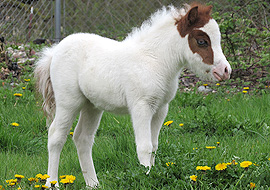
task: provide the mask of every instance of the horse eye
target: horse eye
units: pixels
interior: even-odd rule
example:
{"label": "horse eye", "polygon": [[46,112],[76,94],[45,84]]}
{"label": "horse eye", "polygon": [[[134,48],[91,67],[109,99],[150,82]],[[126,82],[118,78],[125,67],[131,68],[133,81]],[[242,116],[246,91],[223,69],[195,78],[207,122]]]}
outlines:
{"label": "horse eye", "polygon": [[207,47],[208,46],[208,42],[206,40],[202,39],[198,39],[197,42],[198,45],[202,47]]}

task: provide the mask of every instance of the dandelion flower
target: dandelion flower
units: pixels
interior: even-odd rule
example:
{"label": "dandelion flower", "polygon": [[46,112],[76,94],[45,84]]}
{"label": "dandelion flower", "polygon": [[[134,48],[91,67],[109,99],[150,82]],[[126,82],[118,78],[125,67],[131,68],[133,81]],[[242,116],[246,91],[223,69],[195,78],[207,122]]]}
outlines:
{"label": "dandelion flower", "polygon": [[252,165],[252,162],[248,161],[244,161],[240,163],[240,167],[247,168],[251,165]]}
{"label": "dandelion flower", "polygon": [[216,170],[220,171],[221,170],[225,170],[227,168],[227,164],[225,163],[220,163],[216,165],[215,168]]}
{"label": "dandelion flower", "polygon": [[11,180],[6,180],[6,183],[9,185],[7,186],[11,186],[11,187],[17,184],[18,180],[16,179],[9,179]]}
{"label": "dandelion flower", "polygon": [[249,90],[249,87],[245,87],[242,89],[246,90]]}
{"label": "dandelion flower", "polygon": [[251,182],[250,183],[250,189],[252,189],[256,187],[255,183]]}
{"label": "dandelion flower", "polygon": [[54,187],[56,186],[54,185],[58,182],[56,181],[50,181],[51,186]]}
{"label": "dandelion flower", "polygon": [[67,179],[74,181],[75,181],[76,177],[72,175],[67,175],[66,178]]}
{"label": "dandelion flower", "polygon": [[31,80],[29,79],[24,79],[25,82],[29,82]]}
{"label": "dandelion flower", "polygon": [[168,121],[164,123],[164,125],[169,126],[174,122],[172,121]]}
{"label": "dandelion flower", "polygon": [[40,185],[36,185],[33,187],[37,188],[40,188]]}
{"label": "dandelion flower", "polygon": [[191,177],[190,175],[190,179],[193,181],[196,181],[197,180],[197,176],[196,175],[192,175]]}
{"label": "dandelion flower", "polygon": [[167,162],[166,165],[168,166],[176,164],[173,162]]}
{"label": "dandelion flower", "polygon": [[221,85],[219,84],[221,83],[216,83],[217,86]]}
{"label": "dandelion flower", "polygon": [[21,93],[15,93],[14,96],[19,97],[23,96],[22,95]]}
{"label": "dandelion flower", "polygon": [[208,86],[208,84],[203,84],[203,86]]}
{"label": "dandelion flower", "polygon": [[196,170],[201,170],[206,171],[207,170],[211,170],[211,167],[205,166],[198,166],[197,165]]}
{"label": "dandelion flower", "polygon": [[182,123],[180,123],[179,126],[181,126],[181,127],[185,125]]}
{"label": "dandelion flower", "polygon": [[24,176],[23,175],[15,174],[15,178],[20,179],[24,178]]}
{"label": "dandelion flower", "polygon": [[220,145],[220,142],[217,142],[217,145]]}
{"label": "dandelion flower", "polygon": [[70,132],[70,136],[73,136],[74,132]]}
{"label": "dandelion flower", "polygon": [[18,127],[20,125],[18,123],[14,122],[10,124],[14,127]]}
{"label": "dandelion flower", "polygon": [[241,92],[246,93],[248,92],[245,90]]}
{"label": "dandelion flower", "polygon": [[27,89],[25,88],[27,87],[22,87],[23,90]]}
{"label": "dandelion flower", "polygon": [[49,187],[45,185],[42,185],[42,190],[44,189],[48,189]]}
{"label": "dandelion flower", "polygon": [[212,150],[210,149],[215,149],[217,147],[215,146],[206,146],[207,149]]}
{"label": "dandelion flower", "polygon": [[38,179],[36,178],[30,177],[32,178],[28,178],[29,183],[31,184],[35,182],[38,182]]}
{"label": "dandelion flower", "polygon": [[270,158],[267,159],[270,161]]}

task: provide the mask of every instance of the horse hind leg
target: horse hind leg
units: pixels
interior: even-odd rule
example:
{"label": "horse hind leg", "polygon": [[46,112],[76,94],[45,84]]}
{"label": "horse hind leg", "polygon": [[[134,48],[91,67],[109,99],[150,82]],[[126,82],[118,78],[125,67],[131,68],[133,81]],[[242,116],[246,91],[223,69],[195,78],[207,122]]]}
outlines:
{"label": "horse hind leg", "polygon": [[95,134],[100,122],[102,115],[103,111],[97,109],[89,102],[85,104],[80,113],[79,121],[75,129],[73,139],[76,146],[83,175],[87,186],[94,187],[95,187],[99,184],[96,174],[93,162],[92,155],[92,148]]}
{"label": "horse hind leg", "polygon": [[57,106],[55,117],[49,129],[48,136],[48,151],[49,155],[48,168],[48,174],[50,177],[47,181],[46,185],[50,187],[50,181],[57,181],[58,179],[58,173],[59,161],[61,152],[64,145],[71,126],[78,112],[78,109],[74,108],[74,109],[70,108],[68,109],[61,106]]}

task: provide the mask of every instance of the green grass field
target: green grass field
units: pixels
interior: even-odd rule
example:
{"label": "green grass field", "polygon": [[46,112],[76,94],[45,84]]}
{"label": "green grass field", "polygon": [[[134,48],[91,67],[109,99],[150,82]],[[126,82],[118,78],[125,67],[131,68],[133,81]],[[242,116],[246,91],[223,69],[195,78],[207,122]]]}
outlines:
{"label": "green grass field", "polygon": [[[159,142],[159,147],[156,157],[156,164],[152,169],[149,175],[145,174],[147,170],[139,164],[136,154],[133,130],[129,116],[119,116],[105,113],[102,119],[101,124],[97,132],[93,149],[93,157],[100,184],[100,189],[236,189],[250,189],[250,182],[255,183],[255,189],[270,189],[270,113],[270,89],[251,90],[247,93],[237,92],[233,89],[228,92],[229,87],[223,86],[217,86],[213,85],[217,92],[206,95],[196,92],[195,88],[188,92],[178,92],[176,98],[171,102],[169,112],[166,121],[174,121],[171,125],[162,127]],[[47,174],[47,130],[45,126],[45,118],[41,109],[41,101],[34,91],[34,83],[32,79],[28,82],[23,80],[15,87],[11,87],[5,82],[0,88],[0,126],[0,145],[1,149],[0,156],[0,184],[6,189],[17,189],[20,185],[21,189],[38,189],[28,185],[28,178],[35,177],[38,173]],[[62,189],[85,189],[85,183],[80,168],[75,147],[70,136],[61,155],[59,175],[74,175],[76,178],[75,183],[65,187],[61,185]],[[5,180],[14,179],[14,174],[20,174],[26,177],[15,187],[8,187]],[[232,163],[233,159],[237,164],[228,165],[225,170],[216,170],[215,166],[219,163]],[[240,163],[244,161],[251,161],[252,165],[247,168],[240,167]],[[210,166],[210,170],[204,171],[196,170],[196,166]],[[189,178],[193,175],[197,176],[196,182]],[[216,148],[210,150],[205,146],[215,146]],[[15,93],[22,93],[19,97],[14,96]],[[11,126],[15,121],[19,126]],[[180,122],[184,126],[179,126]]]}

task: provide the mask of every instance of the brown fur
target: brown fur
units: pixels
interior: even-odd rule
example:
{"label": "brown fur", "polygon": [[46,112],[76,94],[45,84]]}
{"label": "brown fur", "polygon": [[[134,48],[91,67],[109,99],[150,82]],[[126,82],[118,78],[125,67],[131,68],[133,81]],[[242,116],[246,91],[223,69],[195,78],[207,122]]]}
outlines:
{"label": "brown fur", "polygon": [[[209,22],[210,19],[212,19],[211,15],[212,6],[208,6],[202,5],[198,3],[192,3],[190,9],[185,16],[183,16],[180,20],[176,21],[177,29],[181,37],[186,37],[184,36],[189,35],[188,38],[189,46],[193,53],[198,53],[202,58],[204,63],[208,64],[209,65],[213,65],[214,56],[213,51],[211,47],[211,41],[208,35],[204,32],[200,30],[197,29],[201,27],[202,27]],[[204,40],[208,43],[208,47],[201,47],[197,44],[197,40]]]}
{"label": "brown fur", "polygon": [[212,8],[212,6],[207,6],[196,3],[192,3],[190,9],[185,16],[181,17],[181,19],[177,21],[176,22],[177,28],[182,38],[183,37],[184,37],[191,32],[194,28],[198,28],[202,27],[209,22],[209,21],[212,17],[210,16]]}
{"label": "brown fur", "polygon": [[[204,32],[200,30],[194,30],[189,34],[188,38],[190,49],[191,49],[193,53],[198,53],[202,58],[204,63],[208,64],[209,65],[213,65],[214,60],[213,59],[214,56],[213,51],[211,47],[211,41],[208,35]],[[197,41],[200,39],[205,40],[208,44],[208,46],[206,47],[202,47],[198,46]]]}

